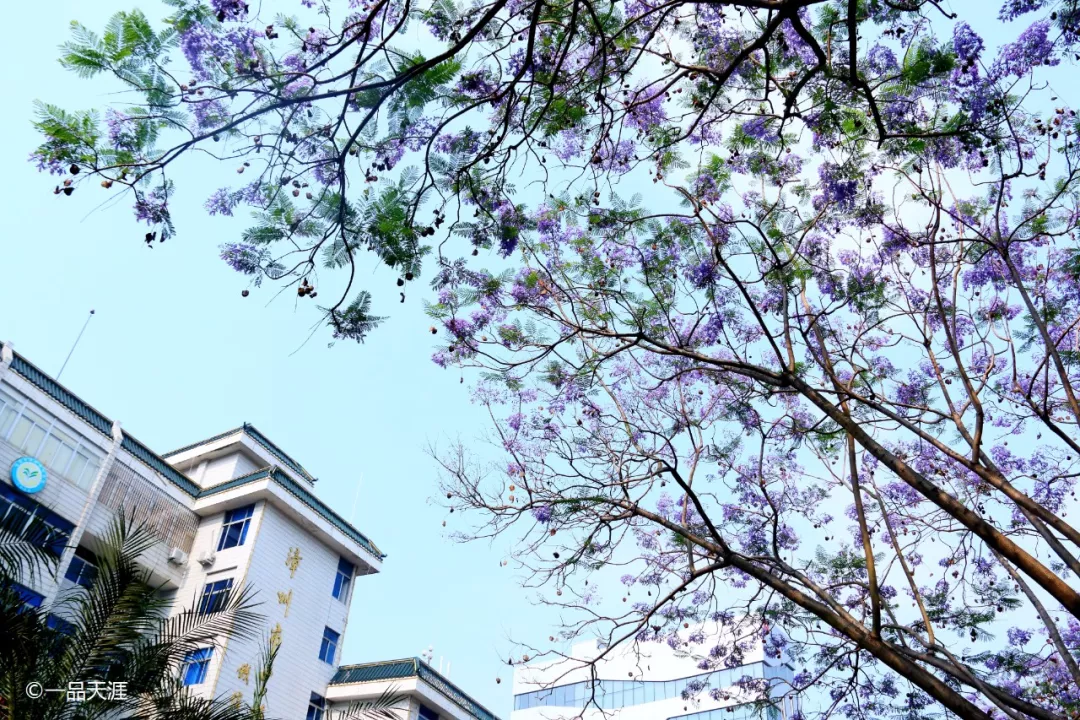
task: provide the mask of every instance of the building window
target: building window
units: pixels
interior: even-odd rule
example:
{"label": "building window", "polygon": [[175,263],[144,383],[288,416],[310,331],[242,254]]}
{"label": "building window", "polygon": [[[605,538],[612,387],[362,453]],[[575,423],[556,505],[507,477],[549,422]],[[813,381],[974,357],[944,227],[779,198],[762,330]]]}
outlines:
{"label": "building window", "polygon": [[13,398],[5,393],[0,392],[0,438],[6,438],[9,430],[16,416],[18,416],[21,404]]}
{"label": "building window", "polygon": [[349,592],[351,585],[355,568],[353,564],[347,561],[343,558],[339,558],[339,562],[335,579],[332,596],[343,603],[347,603],[349,598]]}
{"label": "building window", "polygon": [[23,603],[23,609],[39,608],[44,600],[43,595],[25,586],[15,582],[10,582],[10,587],[21,599]]}
{"label": "building window", "polygon": [[201,598],[199,606],[199,614],[206,614],[219,611],[224,607],[228,599],[233,583],[233,578],[226,579],[207,583]]}
{"label": "building window", "polygon": [[17,402],[11,397],[0,393],[0,438],[5,439],[21,452],[35,457],[52,471],[64,477],[81,488],[87,488],[96,476],[101,463],[100,456],[73,436],[61,430],[59,424],[30,409],[25,402]]}
{"label": "building window", "polygon": [[325,709],[325,699],[316,693],[312,692],[310,696],[309,704],[306,717],[306,720],[323,720]]}
{"label": "building window", "polygon": [[43,547],[56,557],[60,556],[74,527],[72,523],[33,500],[21,494],[5,483],[0,483],[0,523],[17,533],[26,541]]}
{"label": "building window", "polygon": [[182,674],[182,681],[184,686],[197,685],[203,683],[206,677],[209,664],[212,653],[212,648],[201,648],[190,652],[185,657]]}
{"label": "building window", "polygon": [[217,549],[219,551],[244,544],[250,521],[253,514],[254,506],[253,504],[226,512],[222,532]]}
{"label": "building window", "polygon": [[340,634],[326,626],[321,643],[319,654],[319,659],[331,665],[335,665],[335,659],[337,646],[340,636]]}
{"label": "building window", "polygon": [[72,623],[54,614],[48,614],[46,621],[46,626],[65,636],[70,636],[74,634],[76,630],[76,626]]}
{"label": "building window", "polygon": [[81,547],[77,547],[73,558],[65,573],[65,579],[89,589],[97,575],[96,557],[89,551]]}
{"label": "building window", "polygon": [[21,413],[14,423],[8,438],[9,442],[20,451],[30,455],[36,455],[48,432],[51,422],[45,419],[24,405]]}
{"label": "building window", "polygon": [[419,704],[418,717],[422,720],[439,720],[439,717],[437,713],[426,706]]}

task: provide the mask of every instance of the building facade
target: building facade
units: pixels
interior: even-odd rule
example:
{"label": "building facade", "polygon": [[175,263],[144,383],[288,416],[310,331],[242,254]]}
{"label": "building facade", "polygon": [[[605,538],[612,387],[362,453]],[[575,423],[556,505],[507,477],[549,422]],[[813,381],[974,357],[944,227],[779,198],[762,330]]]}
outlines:
{"label": "building facade", "polygon": [[[613,717],[622,720],[790,720],[799,708],[797,696],[792,692],[793,670],[788,657],[771,657],[760,638],[746,628],[709,624],[690,627],[679,633],[683,642],[674,646],[665,642],[625,642],[611,649],[598,640],[574,644],[567,656],[516,666],[513,684],[514,704],[511,720],[596,720]],[[707,671],[699,668],[701,652],[694,653],[689,638],[695,635],[705,640],[696,647],[705,649],[713,645],[739,645],[738,664],[724,669]]]}
{"label": "building facade", "polygon": [[[46,522],[55,540],[49,548],[59,559],[57,577],[36,576],[36,585],[17,587],[27,604],[47,608],[60,593],[94,582],[96,550],[118,512],[146,526],[159,542],[140,559],[172,602],[173,612],[216,606],[235,588],[250,586],[257,592],[266,621],[264,637],[220,642],[191,654],[178,671],[191,692],[208,697],[251,697],[261,649],[267,639],[281,646],[268,684],[267,709],[274,717],[323,720],[336,705],[369,699],[387,679],[402,697],[399,714],[404,719],[495,720],[493,716],[419,659],[372,664],[396,669],[375,680],[353,666],[338,668],[353,597],[364,577],[378,573],[386,556],[373,542],[316,497],[314,476],[254,427],[248,424],[160,456],[22,357],[7,343],[0,346],[0,483],[0,518],[16,514]],[[403,674],[406,663],[412,663],[414,672]]]}

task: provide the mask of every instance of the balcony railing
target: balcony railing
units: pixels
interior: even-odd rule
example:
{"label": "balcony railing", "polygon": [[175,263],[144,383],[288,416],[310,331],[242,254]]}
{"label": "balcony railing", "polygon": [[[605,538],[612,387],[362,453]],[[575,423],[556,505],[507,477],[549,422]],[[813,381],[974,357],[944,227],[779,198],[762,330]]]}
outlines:
{"label": "balcony railing", "polygon": [[177,547],[186,552],[190,552],[198,525],[198,516],[166,493],[150,484],[148,480],[125,464],[117,459],[105,480],[97,501],[144,526],[169,547]]}

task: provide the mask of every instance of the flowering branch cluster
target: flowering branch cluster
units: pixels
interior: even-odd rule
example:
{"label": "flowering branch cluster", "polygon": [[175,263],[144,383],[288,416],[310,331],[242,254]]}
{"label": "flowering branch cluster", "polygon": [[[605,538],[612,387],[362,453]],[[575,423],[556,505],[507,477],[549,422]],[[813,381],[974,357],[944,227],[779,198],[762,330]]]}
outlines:
{"label": "flowering branch cluster", "polygon": [[[198,153],[218,159],[226,172],[246,175],[239,187],[222,179],[204,204],[209,214],[231,215],[243,205],[254,210],[255,224],[237,241],[266,247],[273,278],[300,285],[322,270],[349,267],[349,281],[338,300],[321,310],[329,326],[365,291],[355,287],[355,261],[364,250],[409,282],[420,277],[423,260],[435,252],[437,284],[457,257],[489,248],[509,257],[532,222],[510,179],[526,167],[543,183],[562,177],[595,185],[646,169],[657,182],[686,168],[686,157],[722,141],[760,144],[768,150],[736,155],[734,169],[789,179],[802,176],[807,164],[797,155],[778,154],[789,133],[812,131],[815,149],[859,137],[892,155],[931,149],[961,164],[982,163],[981,127],[998,123],[1005,109],[994,103],[996,85],[1024,76],[1030,66],[1058,64],[1075,38],[1072,4],[1025,30],[993,60],[965,22],[955,22],[953,37],[935,38],[930,27],[955,20],[934,1],[841,3],[822,0],[727,0],[708,2],[487,0],[301,2],[274,19],[259,17],[251,4],[226,0],[164,0],[176,10],[159,32],[140,11],[117,13],[100,35],[78,24],[60,60],[84,78],[109,74],[140,99],[129,107],[74,112],[42,102],[37,123],[44,142],[31,156],[41,169],[63,177],[55,192],[65,195],[92,184],[131,192],[137,220],[149,224],[146,241],[162,241],[174,233],[167,178],[176,160]],[[825,199],[853,196],[855,168],[822,168]],[[1042,8],[1040,3],[1006,8],[1009,18]]]}

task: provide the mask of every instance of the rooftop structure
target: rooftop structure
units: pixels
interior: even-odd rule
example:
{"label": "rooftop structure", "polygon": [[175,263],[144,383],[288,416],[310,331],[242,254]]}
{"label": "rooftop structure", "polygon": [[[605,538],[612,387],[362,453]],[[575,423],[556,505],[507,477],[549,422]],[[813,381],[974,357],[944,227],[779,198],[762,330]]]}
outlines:
{"label": "rooftop structure", "polygon": [[[408,695],[416,706],[410,709],[410,717],[414,717],[412,710],[419,714],[421,707],[428,708],[428,712],[444,717],[458,717],[460,713],[476,720],[499,720],[493,714],[462,691],[445,677],[418,657],[389,661],[341,666],[331,680],[327,693],[327,700],[339,703],[373,699],[388,689]],[[423,713],[414,716],[424,718]]]}

